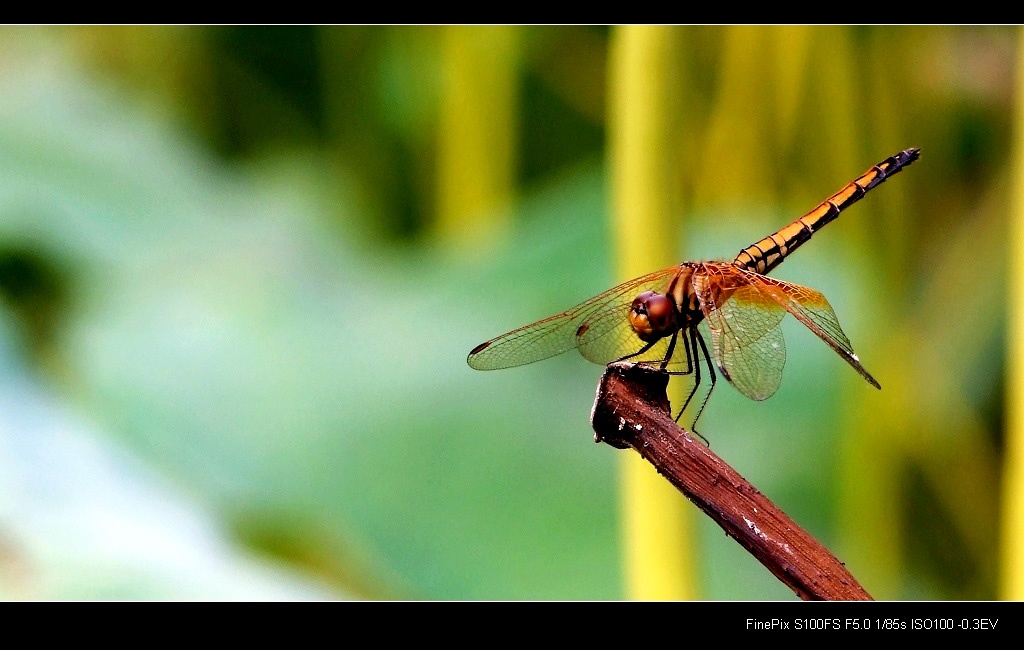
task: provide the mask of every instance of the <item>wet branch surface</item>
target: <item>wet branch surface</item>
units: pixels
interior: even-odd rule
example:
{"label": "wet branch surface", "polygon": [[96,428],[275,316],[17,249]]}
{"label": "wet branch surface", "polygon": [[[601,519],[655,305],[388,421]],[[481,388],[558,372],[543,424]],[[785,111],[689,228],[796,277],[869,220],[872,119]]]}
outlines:
{"label": "wet branch surface", "polygon": [[595,439],[621,449],[631,448],[637,451],[677,488],[803,600],[871,600],[870,596],[847,570],[830,552],[720,458],[676,424],[671,415],[666,394],[668,375],[626,363],[611,364],[602,376],[592,414]]}

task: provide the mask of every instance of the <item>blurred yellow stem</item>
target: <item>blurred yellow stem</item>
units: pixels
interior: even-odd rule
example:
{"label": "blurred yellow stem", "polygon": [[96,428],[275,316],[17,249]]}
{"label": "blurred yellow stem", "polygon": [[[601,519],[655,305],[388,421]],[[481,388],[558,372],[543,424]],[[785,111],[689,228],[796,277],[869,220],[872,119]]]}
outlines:
{"label": "blurred yellow stem", "polygon": [[443,28],[441,55],[445,58],[438,142],[437,232],[444,238],[470,245],[497,235],[506,224],[515,182],[516,123],[518,28],[514,26],[449,26]]}
{"label": "blurred yellow stem", "polygon": [[1024,28],[1017,32],[1016,101],[1013,125],[1014,135],[1011,169],[1010,242],[1009,307],[1007,406],[1006,452],[1004,469],[1000,597],[1009,600],[1024,600],[1024,473],[1024,285],[1021,280],[1022,272],[1020,252],[1024,246]]}
{"label": "blurred yellow stem", "polygon": [[775,33],[773,28],[746,25],[724,27],[721,57],[716,70],[718,80],[706,127],[702,129],[703,141],[702,162],[694,172],[695,180],[693,184],[694,202],[698,205],[720,205],[730,203],[741,195],[747,200],[764,200],[771,190],[764,180],[770,177],[771,167],[765,154],[768,145],[764,138],[765,112],[767,105],[763,98],[768,95],[767,76],[770,69],[766,44],[770,35]]}
{"label": "blurred yellow stem", "polygon": [[[612,217],[617,253],[617,275],[623,280],[675,263],[675,232],[671,198],[673,194],[671,143],[678,141],[671,132],[671,88],[679,83],[671,73],[673,28],[667,27],[628,26],[615,28],[611,38],[609,68],[609,163],[612,191]],[[695,531],[694,512],[682,495],[634,452],[622,452],[621,485],[626,597],[640,600],[692,599],[697,596],[693,558]]]}

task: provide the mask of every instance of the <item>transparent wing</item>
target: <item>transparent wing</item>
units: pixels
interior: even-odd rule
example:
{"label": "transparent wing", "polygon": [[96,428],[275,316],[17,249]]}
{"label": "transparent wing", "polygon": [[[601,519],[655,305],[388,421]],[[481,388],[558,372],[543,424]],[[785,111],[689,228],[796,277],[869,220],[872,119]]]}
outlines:
{"label": "transparent wing", "polygon": [[743,394],[754,400],[763,400],[774,394],[780,385],[786,357],[785,345],[780,325],[786,311],[771,296],[761,291],[758,283],[748,276],[763,277],[726,264],[706,264],[692,276],[694,287],[711,334],[712,354],[722,375]]}
{"label": "transparent wing", "polygon": [[861,364],[849,340],[843,331],[831,306],[823,294],[812,289],[759,275],[759,289],[805,325],[855,369],[867,381],[877,388],[881,387]]}
{"label": "transparent wing", "polygon": [[[479,370],[491,370],[523,365],[551,357],[578,347],[582,355],[594,363],[605,364],[640,351],[645,344],[634,333],[628,321],[628,314],[632,301],[638,294],[648,290],[664,293],[681,269],[676,266],[630,280],[561,313],[501,335],[474,348],[466,359],[470,366]],[[667,339],[659,342],[644,354],[629,360],[638,362],[663,359],[667,351]],[[654,359],[660,349],[661,356]]]}
{"label": "transparent wing", "polygon": [[879,387],[877,381],[863,368],[830,305],[821,293],[802,286],[777,280],[727,264],[705,264],[700,273],[694,273],[694,286],[711,331],[713,352],[717,364],[727,379],[744,394],[756,400],[767,399],[778,389],[785,360],[785,345],[779,325],[785,313],[790,313],[826,343],[873,385]]}

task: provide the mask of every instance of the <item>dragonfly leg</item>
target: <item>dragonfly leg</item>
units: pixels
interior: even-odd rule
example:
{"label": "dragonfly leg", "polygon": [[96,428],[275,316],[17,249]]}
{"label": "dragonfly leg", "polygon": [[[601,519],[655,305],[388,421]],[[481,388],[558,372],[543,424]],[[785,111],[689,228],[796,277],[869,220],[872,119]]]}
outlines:
{"label": "dragonfly leg", "polygon": [[[697,423],[701,415],[709,400],[710,396],[714,389],[717,379],[713,361],[703,337],[697,328],[693,327],[690,331],[690,335],[695,355],[698,344],[699,343],[702,355],[707,364],[710,376],[710,387],[699,408],[691,426],[691,431],[707,443],[707,439],[696,430]],[[698,360],[697,367],[699,377],[699,370],[700,364]]]}
{"label": "dragonfly leg", "polygon": [[[665,372],[670,375],[688,375],[693,373],[693,358],[689,344],[685,334],[680,334],[681,330],[674,333],[665,357],[661,363],[660,370]],[[686,358],[686,370],[668,370],[667,365],[671,360],[677,340],[678,335],[678,340],[682,342]]]}
{"label": "dragonfly leg", "polygon": [[678,336],[678,330],[673,333],[667,349],[666,354],[664,358],[660,364],[660,370],[665,371],[674,351]]}
{"label": "dragonfly leg", "polygon": [[[687,357],[687,364],[690,372],[694,373],[694,380],[689,393],[675,419],[678,422],[689,405],[697,391],[701,383],[700,362],[696,356],[697,348],[697,343],[693,339],[693,333],[697,328],[691,328],[689,340],[684,332],[682,338]],[[710,447],[709,441],[704,436],[697,432],[695,427],[696,421],[696,417],[690,427],[692,433],[696,435],[703,441],[706,446]],[[700,411],[697,416],[699,419]]]}
{"label": "dragonfly leg", "polygon": [[624,356],[616,360],[615,362],[620,362],[625,361],[629,359],[643,354],[652,348],[657,342],[657,339],[645,345],[638,351]]}
{"label": "dragonfly leg", "polygon": [[694,360],[696,356],[696,346],[693,347],[693,352],[691,355],[691,345],[685,333],[681,338],[683,342],[686,355],[687,365],[687,370],[677,374],[694,374],[694,381],[690,391],[679,412],[675,419],[677,422],[685,411],[697,390],[701,381],[699,363],[694,366]]}

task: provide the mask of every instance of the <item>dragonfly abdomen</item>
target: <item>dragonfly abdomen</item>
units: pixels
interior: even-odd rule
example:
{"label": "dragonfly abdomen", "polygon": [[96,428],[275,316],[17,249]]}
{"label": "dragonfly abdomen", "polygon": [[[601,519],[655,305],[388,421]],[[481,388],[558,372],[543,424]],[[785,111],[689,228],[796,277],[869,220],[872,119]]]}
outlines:
{"label": "dragonfly abdomen", "polygon": [[732,263],[742,268],[762,274],[767,274],[797,248],[811,238],[812,234],[838,217],[841,212],[860,199],[869,191],[919,158],[920,149],[912,148],[896,154],[873,166],[869,170],[807,213],[778,231],[741,251]]}
{"label": "dragonfly abdomen", "polygon": [[798,219],[777,232],[742,250],[732,263],[745,269],[762,274],[767,274],[778,265],[794,250],[804,242],[810,239],[813,231],[809,225]]}

